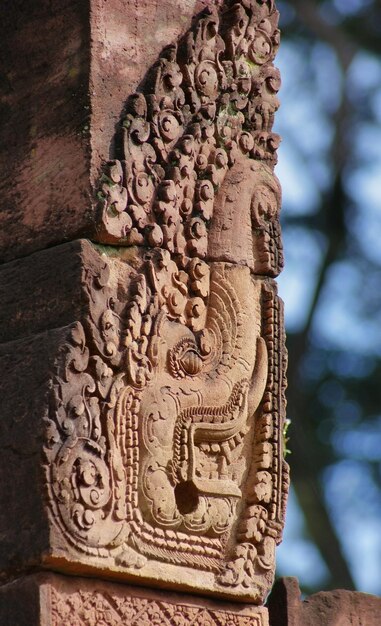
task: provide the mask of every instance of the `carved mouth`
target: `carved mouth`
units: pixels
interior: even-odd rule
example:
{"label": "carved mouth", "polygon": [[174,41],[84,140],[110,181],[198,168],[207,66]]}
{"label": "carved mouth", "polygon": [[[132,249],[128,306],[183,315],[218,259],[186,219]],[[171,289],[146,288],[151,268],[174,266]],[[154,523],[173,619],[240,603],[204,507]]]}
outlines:
{"label": "carved mouth", "polygon": [[[204,406],[187,408],[180,414],[175,428],[174,441],[173,473],[177,483],[185,482],[194,485],[198,492],[207,495],[241,497],[241,491],[237,484],[228,477],[227,469],[231,462],[231,453],[242,441],[247,419],[246,408],[247,400],[248,382],[244,380],[235,385],[227,402],[219,407],[210,407]],[[212,451],[219,459],[218,472],[211,472],[207,478],[197,476],[196,465],[196,447],[203,451]]]}

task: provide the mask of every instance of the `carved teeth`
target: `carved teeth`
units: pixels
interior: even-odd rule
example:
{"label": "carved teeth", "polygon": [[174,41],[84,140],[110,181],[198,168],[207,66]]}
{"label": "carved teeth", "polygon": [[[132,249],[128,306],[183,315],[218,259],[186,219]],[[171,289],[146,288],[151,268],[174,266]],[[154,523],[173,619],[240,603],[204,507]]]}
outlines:
{"label": "carved teeth", "polygon": [[227,468],[227,458],[224,456],[223,455],[220,459],[219,476],[222,479],[224,479],[228,477]]}
{"label": "carved teeth", "polygon": [[229,463],[231,462],[231,451],[228,442],[225,442],[221,444],[221,448],[222,452],[224,455],[224,457],[222,457],[221,463],[224,464],[224,468],[226,466],[226,462]]}

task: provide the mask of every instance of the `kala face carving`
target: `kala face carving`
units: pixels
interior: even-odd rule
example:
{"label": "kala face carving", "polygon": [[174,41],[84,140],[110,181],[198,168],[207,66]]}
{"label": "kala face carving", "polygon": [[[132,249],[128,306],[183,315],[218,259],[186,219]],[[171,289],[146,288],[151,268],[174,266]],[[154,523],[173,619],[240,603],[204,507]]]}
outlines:
{"label": "kala face carving", "polygon": [[[285,356],[282,308],[273,279],[283,266],[279,224],[280,188],[273,171],[279,139],[271,130],[278,103],[279,75],[272,62],[279,43],[278,16],[272,0],[245,0],[240,3],[228,2],[222,11],[207,10],[197,18],[191,31],[177,44],[167,47],[138,93],[130,97],[122,124],[123,159],[110,161],[100,179],[100,238],[119,247],[97,256],[96,269],[86,276],[90,318],[73,326],[70,340],[60,356],[52,386],[51,410],[46,420],[45,467],[51,517],[64,545],[70,546],[73,566],[131,580],[164,581],[166,586],[207,590],[219,595],[261,602],[271,586],[274,570],[274,549],[281,536],[289,472],[283,459],[282,436],[285,406]],[[59,566],[59,549],[48,561]]]}

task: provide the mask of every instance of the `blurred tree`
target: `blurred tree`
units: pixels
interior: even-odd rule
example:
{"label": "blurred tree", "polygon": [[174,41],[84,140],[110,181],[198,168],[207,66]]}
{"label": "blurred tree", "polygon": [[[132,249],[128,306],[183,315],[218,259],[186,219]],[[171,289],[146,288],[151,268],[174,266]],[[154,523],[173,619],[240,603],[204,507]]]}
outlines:
{"label": "blurred tree", "polygon": [[281,15],[282,43],[278,61],[283,77],[282,107],[277,116],[277,130],[284,138],[279,157],[278,175],[284,189],[283,228],[287,268],[280,280],[281,294],[286,302],[289,360],[288,417],[292,420],[290,461],[293,485],[308,537],[316,546],[325,564],[320,577],[302,576],[303,569],[289,571],[296,554],[291,541],[282,548],[283,573],[299,575],[305,591],[309,593],[317,588],[356,588],[381,594],[381,222],[381,8],[379,0],[278,0]]}

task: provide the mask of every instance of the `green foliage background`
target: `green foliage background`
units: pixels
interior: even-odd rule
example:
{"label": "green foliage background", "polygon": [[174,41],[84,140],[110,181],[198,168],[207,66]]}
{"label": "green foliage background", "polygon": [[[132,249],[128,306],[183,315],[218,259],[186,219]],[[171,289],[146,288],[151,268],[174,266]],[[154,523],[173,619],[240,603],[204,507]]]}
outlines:
{"label": "green foliage background", "polygon": [[289,444],[293,487],[284,542],[278,553],[279,574],[298,575],[305,592],[341,587],[381,594],[381,186],[381,8],[379,0],[281,0],[277,4],[281,14],[282,44],[277,61],[282,73],[281,109],[277,114],[276,130],[283,136],[277,172],[283,187],[283,230],[287,268],[280,280],[281,295],[285,299],[289,357],[288,418],[292,419]]}

